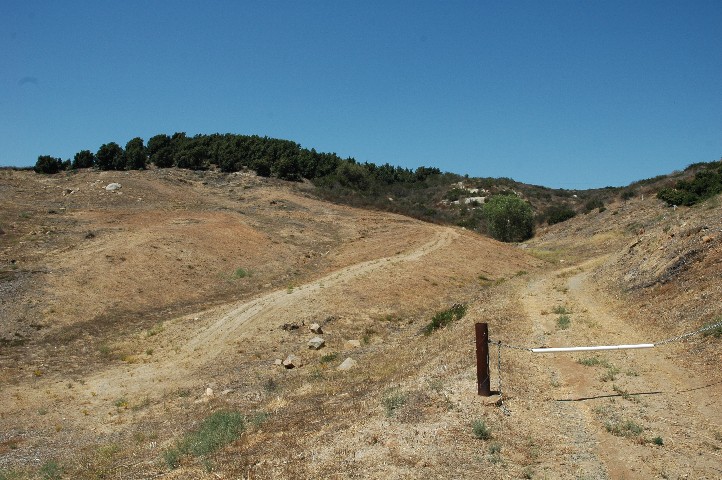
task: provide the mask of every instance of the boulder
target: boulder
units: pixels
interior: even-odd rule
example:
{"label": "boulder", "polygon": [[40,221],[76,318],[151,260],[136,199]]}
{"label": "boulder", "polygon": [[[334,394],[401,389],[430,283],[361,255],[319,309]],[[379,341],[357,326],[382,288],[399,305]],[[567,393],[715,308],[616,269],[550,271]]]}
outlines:
{"label": "boulder", "polygon": [[342,371],[350,370],[350,369],[355,367],[358,363],[356,361],[349,357],[348,356],[337,368],[337,370]]}
{"label": "boulder", "polygon": [[109,183],[105,188],[106,191],[113,191],[118,190],[122,188],[121,184],[117,183]]}
{"label": "boulder", "polygon": [[314,350],[318,350],[324,346],[325,342],[326,341],[322,338],[317,336],[308,341],[308,347],[314,349]]}

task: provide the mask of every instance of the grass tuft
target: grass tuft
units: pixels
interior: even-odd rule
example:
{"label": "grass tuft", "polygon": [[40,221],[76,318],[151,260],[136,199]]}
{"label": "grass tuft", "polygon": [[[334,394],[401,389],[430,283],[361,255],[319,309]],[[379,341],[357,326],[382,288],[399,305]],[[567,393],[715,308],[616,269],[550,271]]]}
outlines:
{"label": "grass tuft", "polygon": [[571,324],[571,320],[569,316],[569,315],[564,314],[559,316],[556,323],[557,323],[557,327],[563,330],[567,329],[569,328]]}
{"label": "grass tuft", "polygon": [[230,411],[219,411],[206,418],[201,424],[198,430],[186,434],[176,447],[164,452],[164,459],[170,468],[177,468],[183,455],[191,455],[196,457],[205,456],[213,453],[228,444],[236,440],[245,429],[245,421],[241,413]]}
{"label": "grass tuft", "polygon": [[492,436],[490,428],[486,424],[484,420],[477,419],[473,422],[472,426],[472,430],[474,435],[477,439],[484,440],[489,440]]}
{"label": "grass tuft", "polygon": [[402,407],[406,404],[407,400],[407,395],[400,391],[395,389],[387,391],[382,400],[382,405],[384,406],[387,417],[392,417],[398,409]]}
{"label": "grass tuft", "polygon": [[446,326],[455,320],[460,320],[465,314],[468,307],[464,304],[454,304],[451,308],[437,313],[432,319],[431,322],[424,327],[423,332],[425,335],[429,335],[435,331]]}

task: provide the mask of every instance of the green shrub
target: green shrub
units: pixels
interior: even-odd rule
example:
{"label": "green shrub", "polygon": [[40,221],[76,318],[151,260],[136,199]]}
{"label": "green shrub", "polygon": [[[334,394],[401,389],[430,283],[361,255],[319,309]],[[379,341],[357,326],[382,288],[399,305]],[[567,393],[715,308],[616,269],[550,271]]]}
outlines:
{"label": "green shrub", "polygon": [[164,452],[164,458],[170,469],[179,466],[181,456],[189,454],[196,457],[209,455],[226,445],[236,440],[245,429],[245,421],[241,413],[229,411],[219,411],[205,419],[197,430],[186,434],[176,447]]}
{"label": "green shrub", "polygon": [[532,207],[526,202],[517,196],[513,195],[493,195],[484,205],[482,211],[485,220],[488,233],[497,240],[505,242],[520,242],[533,237],[534,215]]}
{"label": "green shrub", "polygon": [[426,336],[432,333],[436,330],[444,327],[453,321],[461,319],[466,314],[467,306],[463,304],[454,304],[451,308],[437,313],[429,324],[424,327],[423,332]]}
{"label": "green shrub", "polygon": [[568,315],[564,314],[565,315],[560,315],[557,320],[557,325],[559,328],[564,330],[569,328],[571,323],[571,319]]}
{"label": "green shrub", "polygon": [[658,436],[651,441],[656,445],[661,446],[663,446],[663,441],[662,437]]}
{"label": "green shrub", "polygon": [[643,427],[635,422],[630,420],[614,422],[606,422],[605,427],[608,432],[616,436],[631,437],[639,436],[643,431]]}
{"label": "green shrub", "polygon": [[486,424],[484,420],[477,419],[473,422],[472,426],[472,430],[474,435],[477,439],[483,440],[487,440],[493,437],[489,428]]}
{"label": "green shrub", "polygon": [[382,400],[382,403],[385,409],[386,416],[392,417],[397,409],[401,408],[402,406],[406,404],[407,398],[406,394],[395,389],[387,391]]}
{"label": "green shrub", "polygon": [[584,213],[587,214],[596,209],[602,209],[604,208],[604,204],[602,200],[598,198],[592,198],[585,203],[584,208]]}
{"label": "green shrub", "polygon": [[57,461],[53,460],[47,460],[41,467],[39,472],[43,480],[58,480],[62,478],[63,469]]}
{"label": "green shrub", "polygon": [[553,205],[547,208],[542,215],[541,218],[542,221],[546,221],[548,225],[552,225],[563,222],[576,216],[576,211],[567,204],[562,204],[560,205]]}
{"label": "green shrub", "polygon": [[241,268],[237,268],[234,272],[233,277],[236,278],[241,279],[250,276],[251,274],[248,270]]}
{"label": "green shrub", "polygon": [[699,164],[705,166],[696,172],[694,178],[687,180],[679,180],[673,188],[664,188],[658,192],[657,197],[665,202],[669,205],[679,205],[690,206],[703,201],[716,195],[722,192],[722,162],[712,162],[708,164]]}

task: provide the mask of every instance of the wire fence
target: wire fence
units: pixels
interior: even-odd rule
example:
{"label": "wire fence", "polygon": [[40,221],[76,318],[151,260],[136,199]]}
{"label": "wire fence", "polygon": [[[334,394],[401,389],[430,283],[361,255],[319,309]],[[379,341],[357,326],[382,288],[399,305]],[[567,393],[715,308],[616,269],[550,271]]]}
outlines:
{"label": "wire fence", "polygon": [[513,345],[489,338],[488,344],[497,346],[498,393],[499,397],[497,404],[505,415],[510,415],[511,413],[504,403],[502,389],[502,357],[501,352],[502,348],[533,353],[573,351],[596,350],[616,350],[628,348],[650,348],[662,346],[681,341],[696,335],[714,330],[722,327],[722,318],[715,323],[709,324],[694,331],[685,333],[680,335],[648,344],[603,346],[591,347],[542,348]]}

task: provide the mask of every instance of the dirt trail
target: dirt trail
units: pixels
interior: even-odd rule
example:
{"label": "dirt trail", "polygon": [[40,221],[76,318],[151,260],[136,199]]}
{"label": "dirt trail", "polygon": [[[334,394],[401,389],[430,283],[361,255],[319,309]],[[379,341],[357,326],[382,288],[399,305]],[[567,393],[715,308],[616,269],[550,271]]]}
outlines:
{"label": "dirt trail", "polygon": [[[135,397],[187,386],[203,378],[201,372],[210,367],[219,356],[229,353],[234,346],[260,332],[276,327],[277,318],[282,317],[281,312],[303,311],[304,305],[314,300],[322,289],[338,286],[383,269],[394,269],[407,262],[414,262],[435,251],[449,246],[460,234],[454,230],[446,227],[432,227],[433,236],[429,241],[416,248],[391,256],[370,260],[342,268],[312,282],[265,294],[252,300],[193,315],[191,319],[182,319],[166,324],[166,331],[159,335],[173,341],[158,346],[150,359],[141,364],[131,364],[112,367],[90,376],[83,381],[83,391],[90,393],[82,398],[85,415],[97,414],[107,408],[108,402],[121,397]],[[23,387],[3,389],[0,399],[7,405],[23,398],[22,408],[26,410],[35,408],[28,402],[37,401],[43,402],[49,397],[65,398],[69,395],[65,380],[47,379],[36,387],[47,392],[47,396],[34,397],[22,395]],[[77,404],[62,402],[68,411],[77,411]]]}
{"label": "dirt trail", "polygon": [[[675,353],[689,347],[682,343],[673,343],[651,349],[577,353],[535,354],[534,361],[552,380],[555,409],[568,422],[576,443],[593,446],[588,457],[580,460],[587,472],[597,472],[595,478],[673,478],[693,478],[718,478],[722,473],[722,459],[718,451],[709,448],[722,424],[722,413],[714,401],[722,392],[722,384],[709,384],[706,379],[674,362]],[[523,305],[530,320],[536,346],[579,346],[651,343],[664,339],[648,338],[636,327],[634,318],[621,318],[616,312],[622,311],[621,304],[607,297],[595,283],[592,271],[608,257],[599,257],[577,266],[567,267],[530,280],[523,295]],[[569,320],[569,327],[562,328],[562,315]]]}

